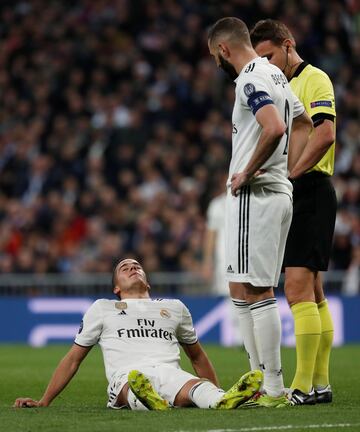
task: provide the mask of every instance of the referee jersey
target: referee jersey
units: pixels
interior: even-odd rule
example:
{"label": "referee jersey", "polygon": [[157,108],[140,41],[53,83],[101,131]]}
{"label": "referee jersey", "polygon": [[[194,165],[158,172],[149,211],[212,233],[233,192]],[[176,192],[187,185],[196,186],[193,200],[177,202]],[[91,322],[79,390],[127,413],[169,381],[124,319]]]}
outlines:
{"label": "referee jersey", "polygon": [[[322,121],[326,119],[333,120],[335,125],[336,112],[335,109],[335,100],[333,86],[327,74],[321,70],[303,61],[297,69],[290,81],[290,85],[293,91],[303,104],[307,113],[311,118],[315,127]],[[321,172],[329,176],[333,174],[334,170],[335,152],[335,140],[319,162],[307,172],[316,171]]]}

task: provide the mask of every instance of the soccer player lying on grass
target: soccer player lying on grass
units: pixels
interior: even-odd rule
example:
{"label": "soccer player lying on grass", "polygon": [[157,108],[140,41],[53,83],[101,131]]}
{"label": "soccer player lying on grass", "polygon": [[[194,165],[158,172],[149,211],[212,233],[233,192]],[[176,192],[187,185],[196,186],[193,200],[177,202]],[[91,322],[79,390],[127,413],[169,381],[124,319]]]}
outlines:
{"label": "soccer player lying on grass", "polygon": [[[179,407],[194,406],[201,408],[232,409],[236,408],[250,398],[258,391],[262,381],[262,372],[254,371],[245,374],[227,393],[218,387],[218,381],[214,368],[197,339],[190,313],[184,304],[179,300],[151,299],[149,293],[150,287],[142,267],[135,259],[124,259],[116,265],[113,276],[113,291],[121,301],[102,299],[95,301],[85,314],[74,344],[58,365],[41,399],[37,401],[30,398],[17,398],[14,407],[37,407],[48,406],[73,378],[81,363],[94,345],[98,343],[102,349],[108,385],[108,407],[116,409],[127,407],[134,410],[163,410],[173,406]],[[180,344],[188,356],[197,375],[197,377],[181,369],[179,365],[180,355]]]}

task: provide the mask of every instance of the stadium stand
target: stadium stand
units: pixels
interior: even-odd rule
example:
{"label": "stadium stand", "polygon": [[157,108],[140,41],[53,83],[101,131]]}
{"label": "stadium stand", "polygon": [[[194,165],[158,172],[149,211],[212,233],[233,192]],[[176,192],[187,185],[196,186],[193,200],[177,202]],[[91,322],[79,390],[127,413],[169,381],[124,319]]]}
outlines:
{"label": "stadium stand", "polygon": [[291,28],[298,43],[298,51],[308,61],[324,69],[334,81],[337,105],[337,159],[334,179],[339,205],[331,269],[347,271],[349,292],[359,291],[360,240],[360,9],[356,1],[326,1],[230,0],[225,2],[185,0],[150,1],[68,0],[1,1],[0,9],[0,273],[109,273],[118,256],[137,256],[148,272],[200,272],[206,208],[230,155],[233,84],[215,68],[207,50],[206,27],[220,16],[237,15],[251,25],[259,19],[269,17],[282,20]]}

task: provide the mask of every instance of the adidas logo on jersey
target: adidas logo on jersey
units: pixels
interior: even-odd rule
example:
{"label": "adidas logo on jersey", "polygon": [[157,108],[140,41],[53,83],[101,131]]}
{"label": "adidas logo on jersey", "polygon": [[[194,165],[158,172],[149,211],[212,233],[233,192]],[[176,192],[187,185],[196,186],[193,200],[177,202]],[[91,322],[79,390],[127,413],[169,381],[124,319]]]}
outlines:
{"label": "adidas logo on jersey", "polygon": [[119,314],[118,312],[118,315],[126,315],[128,314],[124,311],[126,310],[122,310]]}
{"label": "adidas logo on jersey", "polygon": [[227,272],[230,273],[234,273],[234,272],[231,265],[230,264],[227,268]]}

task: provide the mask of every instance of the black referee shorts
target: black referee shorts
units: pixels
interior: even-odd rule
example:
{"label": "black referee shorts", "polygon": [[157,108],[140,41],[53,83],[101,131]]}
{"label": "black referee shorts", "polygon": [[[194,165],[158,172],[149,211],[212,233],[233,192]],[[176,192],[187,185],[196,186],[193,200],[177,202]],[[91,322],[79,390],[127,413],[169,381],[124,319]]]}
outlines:
{"label": "black referee shorts", "polygon": [[336,216],[337,202],[335,192],[329,177],[319,172],[309,172],[293,182],[294,189],[293,194],[293,218],[287,240],[284,259],[284,267],[305,267],[315,271],[327,271],[332,244]]}

